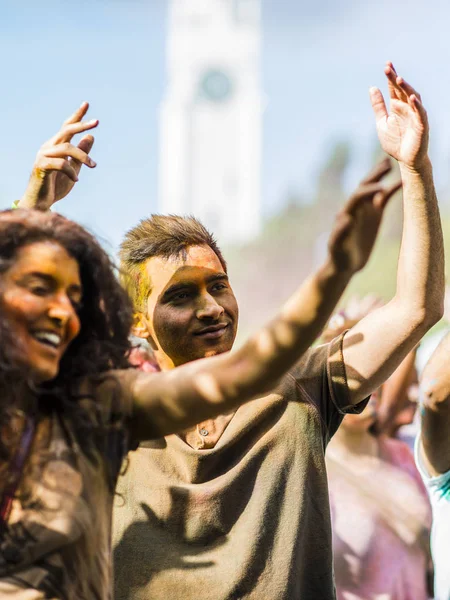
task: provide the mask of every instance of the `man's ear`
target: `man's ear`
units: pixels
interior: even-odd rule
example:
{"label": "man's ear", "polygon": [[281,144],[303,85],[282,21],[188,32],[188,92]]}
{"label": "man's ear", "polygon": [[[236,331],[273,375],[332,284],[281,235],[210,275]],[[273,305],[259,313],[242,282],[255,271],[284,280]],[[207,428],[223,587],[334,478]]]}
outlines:
{"label": "man's ear", "polygon": [[146,339],[153,351],[157,350],[157,346],[154,341],[152,336],[148,325],[148,321],[144,313],[140,312],[136,312],[133,316],[133,322],[131,334],[142,339]]}
{"label": "man's ear", "polygon": [[144,314],[140,312],[136,312],[133,316],[132,334],[137,337],[144,339],[148,339],[150,336],[150,332],[147,326],[147,322]]}

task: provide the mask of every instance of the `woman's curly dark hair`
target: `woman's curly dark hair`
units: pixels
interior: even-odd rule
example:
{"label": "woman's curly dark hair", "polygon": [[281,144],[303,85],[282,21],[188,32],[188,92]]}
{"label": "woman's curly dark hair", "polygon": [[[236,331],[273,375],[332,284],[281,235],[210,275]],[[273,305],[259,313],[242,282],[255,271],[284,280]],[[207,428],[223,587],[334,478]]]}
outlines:
{"label": "woman's curly dark hair", "polygon": [[[128,367],[127,353],[130,348],[129,336],[132,322],[132,309],[130,301],[115,276],[115,269],[109,257],[90,233],[77,224],[56,213],[24,210],[0,211],[0,276],[10,267],[19,248],[32,243],[44,241],[53,241],[61,245],[78,262],[83,292],[83,300],[79,315],[81,326],[79,334],[71,344],[62,358],[58,375],[54,381],[54,385],[83,376],[100,373],[108,370]],[[0,346],[0,382],[5,373],[3,367],[11,364],[9,349],[3,342]]]}
{"label": "woman's curly dark hair", "polygon": [[[90,233],[72,221],[55,213],[19,209],[0,211],[0,392],[2,399],[0,406],[0,432],[9,431],[15,412],[15,407],[26,389],[30,390],[37,403],[32,411],[44,412],[56,410],[72,421],[73,430],[87,456],[95,461],[95,448],[107,440],[100,420],[87,418],[79,400],[87,397],[80,394],[77,384],[86,378],[96,381],[108,376],[107,372],[116,369],[131,368],[128,358],[131,347],[129,336],[132,322],[132,309],[131,302],[116,277],[116,270],[107,254]],[[80,323],[80,332],[67,349],[60,362],[57,377],[37,387],[30,381],[27,366],[21,360],[24,342],[16,338],[8,320],[2,311],[2,276],[12,265],[19,249],[30,244],[43,241],[57,242],[77,261],[83,293],[82,304],[78,312]],[[9,436],[0,435],[0,471],[5,467],[15,444]],[[112,488],[122,457],[119,452],[114,461],[111,451],[109,469]],[[90,402],[94,402],[94,412],[101,413],[94,394],[88,396]],[[38,472],[31,463],[28,468],[28,475],[34,477]]]}
{"label": "woman's curly dark hair", "polygon": [[17,252],[22,247],[36,242],[51,241],[60,244],[78,263],[83,292],[83,300],[79,315],[81,327],[78,335],[69,346],[60,363],[59,372],[56,378],[44,385],[41,393],[60,396],[67,400],[74,382],[85,376],[96,376],[112,369],[129,368],[128,356],[130,349],[129,335],[132,322],[132,307],[129,299],[116,277],[116,271],[109,257],[92,235],[77,224],[56,213],[17,209],[0,212],[0,393],[7,391],[11,400],[11,388],[17,388],[17,379],[26,379],[26,373],[20,361],[20,340],[16,340],[1,310],[1,277],[13,263]]}

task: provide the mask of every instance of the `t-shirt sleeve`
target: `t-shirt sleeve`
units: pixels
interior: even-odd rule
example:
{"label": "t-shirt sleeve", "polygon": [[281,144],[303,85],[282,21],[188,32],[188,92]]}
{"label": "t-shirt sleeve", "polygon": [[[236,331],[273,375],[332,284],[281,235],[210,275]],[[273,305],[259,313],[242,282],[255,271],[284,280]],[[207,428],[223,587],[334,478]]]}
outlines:
{"label": "t-shirt sleeve", "polygon": [[437,476],[433,476],[429,473],[421,454],[421,437],[419,433],[415,441],[415,447],[414,449],[416,465],[430,496],[433,505],[442,503],[443,502],[450,502],[450,470],[443,474]]}
{"label": "t-shirt sleeve", "polygon": [[368,398],[355,405],[351,403],[351,397],[348,385],[345,365],[343,355],[343,345],[345,332],[329,343],[311,348],[302,358],[290,374],[295,378],[297,386],[302,391],[302,397],[316,406],[320,413],[324,432],[324,440],[327,444],[339,426],[345,414],[358,414],[364,409],[368,402]]}
{"label": "t-shirt sleeve", "polygon": [[[132,437],[130,431],[130,424],[133,408],[132,390],[135,379],[139,376],[139,371],[131,368],[111,372],[97,378],[95,382],[95,400],[101,412],[102,427],[108,438],[109,451],[114,453],[120,462],[129,450],[135,450],[138,444]],[[112,448],[116,443],[117,449]]]}

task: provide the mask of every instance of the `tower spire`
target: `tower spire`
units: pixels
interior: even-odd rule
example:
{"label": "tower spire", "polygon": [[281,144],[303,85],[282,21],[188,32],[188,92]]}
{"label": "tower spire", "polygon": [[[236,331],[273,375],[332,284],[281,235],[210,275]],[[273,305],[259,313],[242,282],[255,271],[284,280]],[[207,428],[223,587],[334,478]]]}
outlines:
{"label": "tower spire", "polygon": [[171,0],[167,44],[167,90],[161,107],[160,135],[159,210],[164,213],[194,214],[215,232],[221,242],[229,243],[246,241],[258,232],[261,220],[260,181],[262,99],[260,77],[260,0]]}

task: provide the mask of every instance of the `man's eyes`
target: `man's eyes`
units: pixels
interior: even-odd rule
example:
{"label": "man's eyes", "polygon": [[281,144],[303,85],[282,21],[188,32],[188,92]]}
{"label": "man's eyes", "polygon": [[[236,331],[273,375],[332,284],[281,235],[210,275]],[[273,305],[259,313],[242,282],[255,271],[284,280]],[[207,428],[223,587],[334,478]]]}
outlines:
{"label": "man's eyes", "polygon": [[170,301],[174,302],[181,301],[188,299],[190,296],[191,298],[191,293],[190,293],[186,291],[182,291],[184,292],[179,292],[175,294],[170,297]]}
{"label": "man's eyes", "polygon": [[228,286],[224,283],[218,283],[214,285],[212,289],[214,291],[220,291],[228,288]]}
{"label": "man's eyes", "polygon": [[[186,301],[195,297],[200,292],[197,290],[185,290],[172,294],[169,298],[169,302],[176,303],[180,303]],[[218,282],[209,288],[209,293],[218,292],[228,289],[228,285],[223,282]]]}

